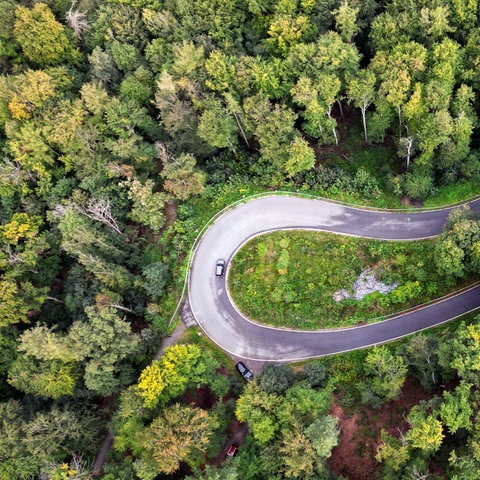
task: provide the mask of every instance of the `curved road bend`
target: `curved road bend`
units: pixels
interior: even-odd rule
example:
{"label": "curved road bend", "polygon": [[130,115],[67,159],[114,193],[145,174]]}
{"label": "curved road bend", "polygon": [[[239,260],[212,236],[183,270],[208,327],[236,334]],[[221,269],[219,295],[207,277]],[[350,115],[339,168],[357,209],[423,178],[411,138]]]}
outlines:
{"label": "curved road bend", "polygon": [[[220,216],[204,235],[195,252],[189,277],[189,300],[192,311],[199,325],[212,340],[227,352],[242,358],[263,361],[292,361],[348,351],[392,340],[442,323],[480,307],[480,285],[458,295],[415,311],[374,324],[342,330],[304,331],[277,329],[253,323],[238,312],[231,303],[226,288],[226,276],[219,278],[215,277],[215,264],[217,259],[224,258],[228,264],[238,248],[252,237],[271,230],[288,229],[313,229],[347,235],[389,240],[415,240],[435,236],[441,232],[451,209],[412,213],[391,213],[353,208],[318,200],[312,200],[286,196],[271,196],[252,200],[240,205]],[[469,204],[472,210],[480,212],[480,199]]]}

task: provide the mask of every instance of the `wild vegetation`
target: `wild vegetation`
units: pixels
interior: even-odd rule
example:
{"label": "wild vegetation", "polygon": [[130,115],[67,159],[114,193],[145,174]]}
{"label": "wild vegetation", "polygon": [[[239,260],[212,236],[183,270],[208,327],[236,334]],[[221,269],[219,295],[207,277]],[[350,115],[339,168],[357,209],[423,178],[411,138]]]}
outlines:
{"label": "wild vegetation", "polygon": [[[300,232],[275,232],[255,238],[242,248],[234,258],[229,279],[232,297],[239,308],[248,316],[261,322],[273,325],[300,328],[316,328],[346,326],[371,319],[378,320],[386,314],[420,304],[433,298],[445,295],[450,291],[476,279],[480,272],[480,222],[468,208],[459,208],[452,212],[439,239],[415,242],[390,242],[353,238],[324,233]],[[399,285],[389,293],[374,292],[360,299],[348,298],[337,302],[333,296],[340,288],[349,291],[361,272],[372,272],[382,282]]]}
{"label": "wild vegetation", "polygon": [[[338,438],[335,422],[328,414],[331,398],[341,387],[331,379],[328,388],[299,374],[293,381],[286,367],[265,371],[265,378],[243,390],[239,379],[229,380],[220,366],[232,367],[224,357],[215,361],[196,347],[196,335],[151,364],[179,295],[188,249],[205,220],[229,202],[260,190],[289,189],[382,206],[458,201],[478,192],[480,164],[477,140],[480,47],[477,2],[466,0],[123,0],[0,0],[0,445],[0,480],[90,478],[93,461],[108,430],[115,434],[114,446],[103,472],[104,479],[173,478],[174,471],[200,478],[327,478],[330,474],[327,459]],[[478,478],[475,423],[476,407],[476,322],[440,341],[451,348],[439,361],[442,378],[453,378],[448,394],[410,414],[413,433],[385,440],[381,452],[386,475],[409,478],[431,468],[430,458],[441,466],[434,474],[450,478]],[[438,366],[429,340],[401,364],[395,348],[369,352],[373,359],[356,365],[353,374],[367,378],[362,398],[373,406],[400,393],[402,376]],[[467,212],[452,219],[435,247],[436,272],[452,283],[479,273],[479,222]],[[213,464],[202,473],[193,470],[220,452],[232,415],[249,422],[252,432],[238,458],[217,470]],[[378,378],[389,378],[391,357],[395,362],[398,388],[387,391]],[[420,447],[421,432],[435,432],[429,451]],[[301,418],[290,411],[301,399],[305,413]],[[206,404],[192,397],[210,391]],[[387,451],[402,454],[394,463]],[[315,435],[326,431],[324,444]],[[455,426],[453,416],[463,419]]]}
{"label": "wild vegetation", "polygon": [[[443,273],[447,264],[452,263],[444,258],[440,261],[436,260],[439,251],[444,249],[452,256],[450,241],[444,240],[437,246],[433,240],[414,242],[391,242],[360,239],[323,233],[289,232],[275,232],[257,237],[246,245],[235,255],[229,275],[229,283],[233,300],[239,309],[250,318],[270,325],[298,328],[322,328],[348,326],[379,319],[387,314],[414,306],[446,294],[461,284],[451,278],[446,279]],[[352,294],[353,284],[362,272],[376,275],[376,279],[390,285],[398,285],[389,293],[383,294],[379,292],[370,293],[361,299],[347,298],[339,301],[333,295],[342,288]],[[440,272],[431,267],[438,261]],[[457,226],[458,231],[467,231],[464,227]],[[465,281],[473,279],[470,272]]]}

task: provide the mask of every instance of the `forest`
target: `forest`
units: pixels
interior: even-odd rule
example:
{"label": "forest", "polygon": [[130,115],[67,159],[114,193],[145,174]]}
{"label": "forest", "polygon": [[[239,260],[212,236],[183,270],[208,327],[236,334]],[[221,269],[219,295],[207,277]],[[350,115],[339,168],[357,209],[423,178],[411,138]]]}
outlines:
{"label": "forest", "polygon": [[[477,0],[0,0],[0,455],[0,480],[131,479],[243,480],[440,479],[473,480],[480,478],[480,316],[471,314],[448,325],[383,346],[299,364],[265,366],[253,382],[245,383],[235,370],[233,361],[193,328],[156,358],[160,344],[182,320],[170,321],[182,291],[190,247],[208,219],[231,202],[259,192],[294,191],[372,207],[411,208],[459,203],[480,193],[479,91],[480,87],[480,26]],[[421,286],[406,293],[405,302],[427,294],[433,299],[442,284],[454,289],[480,277],[480,219],[467,208],[454,211],[430,254],[435,260],[411,273]],[[234,458],[225,459],[225,447],[247,422],[249,429]],[[347,419],[358,419],[352,450],[342,462],[340,447],[348,441]],[[114,438],[101,472],[94,471],[95,460],[108,433]]]}

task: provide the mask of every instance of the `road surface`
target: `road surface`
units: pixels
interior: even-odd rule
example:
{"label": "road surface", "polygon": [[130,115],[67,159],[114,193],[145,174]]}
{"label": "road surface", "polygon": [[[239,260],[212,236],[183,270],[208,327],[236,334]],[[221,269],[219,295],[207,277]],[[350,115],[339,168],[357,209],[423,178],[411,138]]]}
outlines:
{"label": "road surface", "polygon": [[[200,327],[220,347],[234,356],[259,361],[288,362],[338,353],[382,343],[443,323],[480,307],[480,285],[450,298],[421,309],[374,324],[338,330],[304,331],[281,329],[259,325],[244,317],[232,304],[227,291],[227,275],[219,278],[215,277],[215,266],[217,259],[224,258],[228,264],[238,249],[251,238],[272,230],[300,229],[317,230],[346,235],[388,240],[416,240],[436,236],[441,232],[451,209],[446,209],[414,213],[409,212],[395,213],[357,209],[321,200],[304,199],[292,196],[267,196],[243,203],[221,215],[206,231],[194,254],[189,275],[189,300],[191,309]],[[473,211],[480,211],[480,199],[469,204]]]}

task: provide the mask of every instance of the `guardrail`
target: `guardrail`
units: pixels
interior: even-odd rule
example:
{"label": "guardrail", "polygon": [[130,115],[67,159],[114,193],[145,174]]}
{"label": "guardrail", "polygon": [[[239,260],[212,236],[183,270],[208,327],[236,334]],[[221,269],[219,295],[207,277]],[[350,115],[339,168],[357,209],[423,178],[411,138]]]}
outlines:
{"label": "guardrail", "polygon": [[216,213],[206,222],[197,235],[189,251],[185,272],[185,276],[181,294],[174,311],[167,325],[167,330],[169,329],[183,301],[188,285],[188,278],[192,260],[197,247],[207,229],[221,216],[228,211],[237,206],[251,200],[268,196],[292,196],[315,200],[320,200],[348,207],[361,209],[365,210],[380,211],[392,213],[402,213],[409,212],[413,213],[422,212],[446,210],[471,203],[476,200],[480,199],[480,194],[460,202],[457,202],[439,207],[423,208],[425,207],[415,207],[392,209],[388,209],[368,206],[335,200],[317,195],[308,194],[300,191],[283,191],[267,191],[255,194],[245,196],[238,200],[232,202]]}

